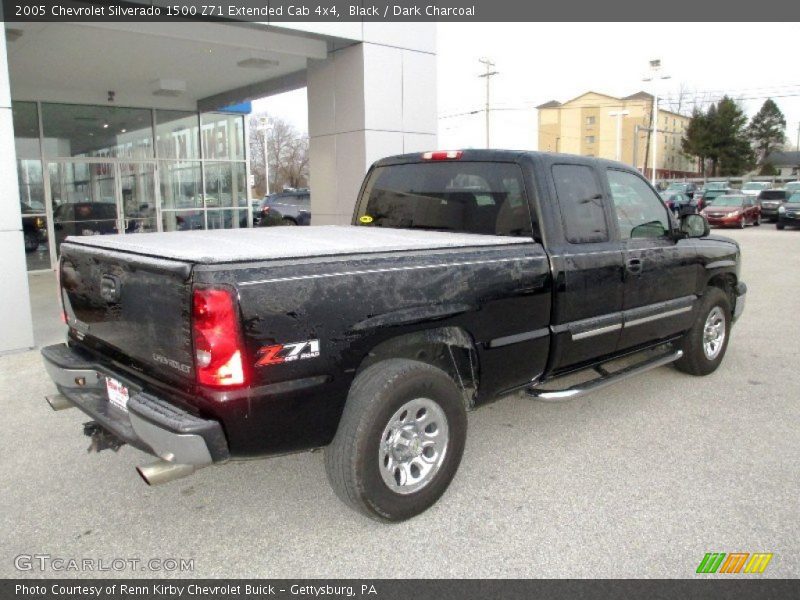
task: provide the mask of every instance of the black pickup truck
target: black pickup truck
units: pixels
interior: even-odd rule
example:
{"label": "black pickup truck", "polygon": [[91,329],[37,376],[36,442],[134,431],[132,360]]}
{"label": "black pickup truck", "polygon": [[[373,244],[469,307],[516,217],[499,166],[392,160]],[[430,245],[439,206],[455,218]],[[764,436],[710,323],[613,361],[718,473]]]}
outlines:
{"label": "black pickup truck", "polygon": [[[43,348],[44,363],[59,392],[47,398],[54,409],[76,406],[93,419],[84,426],[96,450],[128,444],[161,459],[137,470],[149,484],[163,483],[214,463],[325,447],[325,464],[331,484],[345,502],[376,519],[398,522],[424,511],[444,493],[459,466],[466,438],[468,410],[520,390],[543,401],[567,400],[639,372],[670,363],[688,374],[704,375],[716,370],[726,351],[732,324],[744,309],[746,286],[739,280],[740,250],[735,241],[711,236],[705,219],[692,213],[677,221],[641,174],[619,163],[583,157],[531,152],[466,150],[406,155],[383,159],[371,167],[360,190],[352,225],[72,237],[61,244],[60,281],[68,343]],[[593,377],[577,385],[559,384],[563,377],[584,370]]]}

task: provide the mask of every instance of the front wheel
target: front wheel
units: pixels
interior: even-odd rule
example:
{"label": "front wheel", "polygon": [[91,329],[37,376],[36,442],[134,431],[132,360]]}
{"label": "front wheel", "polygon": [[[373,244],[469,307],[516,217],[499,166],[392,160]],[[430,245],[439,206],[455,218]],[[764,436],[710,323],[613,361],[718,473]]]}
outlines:
{"label": "front wheel", "polygon": [[785,229],[785,225],[782,223],[778,222],[776,225],[776,229],[780,230],[784,230]]}
{"label": "front wheel", "polygon": [[710,286],[700,300],[697,310],[697,319],[691,328],[684,336],[681,342],[683,357],[675,362],[675,367],[684,372],[694,375],[707,375],[716,370],[724,357],[730,336],[731,324],[731,307],[728,295],[721,289]]}
{"label": "front wheel", "polygon": [[376,520],[395,522],[405,520],[421,513],[434,504],[447,489],[459,466],[466,440],[467,420],[463,397],[453,380],[443,371],[425,363],[403,359],[389,359],[371,366],[358,375],[352,385],[335,438],[325,452],[325,466],[330,483],[340,499],[353,508]]}

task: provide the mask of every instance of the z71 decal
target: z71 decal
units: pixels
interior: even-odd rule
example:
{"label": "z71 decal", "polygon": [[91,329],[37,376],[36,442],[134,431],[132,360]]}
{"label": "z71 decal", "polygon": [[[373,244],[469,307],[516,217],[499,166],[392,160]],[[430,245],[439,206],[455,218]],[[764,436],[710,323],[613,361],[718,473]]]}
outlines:
{"label": "z71 decal", "polygon": [[285,363],[293,361],[318,357],[320,354],[320,344],[318,339],[294,343],[282,344],[277,344],[260,348],[258,352],[259,359],[256,363],[256,366],[265,366]]}

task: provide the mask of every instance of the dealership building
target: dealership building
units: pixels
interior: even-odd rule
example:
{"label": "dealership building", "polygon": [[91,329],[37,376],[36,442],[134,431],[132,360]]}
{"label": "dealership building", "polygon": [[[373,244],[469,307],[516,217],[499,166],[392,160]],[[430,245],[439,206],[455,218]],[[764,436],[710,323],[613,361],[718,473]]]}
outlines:
{"label": "dealership building", "polygon": [[0,308],[7,317],[0,340],[0,353],[34,347],[28,278],[56,267],[60,244],[67,235],[125,234],[252,226],[247,115],[252,100],[300,88],[307,88],[313,225],[348,223],[363,175],[371,162],[386,155],[430,149],[436,146],[436,38],[434,23],[363,23],[309,24],[221,23],[86,23],[6,23],[0,37],[0,181],[0,262],[5,283],[0,290]]}

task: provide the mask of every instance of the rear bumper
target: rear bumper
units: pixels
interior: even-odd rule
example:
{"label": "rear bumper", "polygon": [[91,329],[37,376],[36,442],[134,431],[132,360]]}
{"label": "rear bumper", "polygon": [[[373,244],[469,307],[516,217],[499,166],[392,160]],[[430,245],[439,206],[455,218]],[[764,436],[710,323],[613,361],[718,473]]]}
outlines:
{"label": "rear bumper", "polygon": [[[200,418],[145,390],[141,384],[92,360],[65,344],[43,347],[42,352],[45,368],[61,394],[71,403],[88,415],[104,429],[132,446],[172,463],[200,467],[227,460],[230,456],[226,439],[219,422]],[[107,377],[115,378],[129,389],[127,411],[109,402],[106,387]]]}
{"label": "rear bumper", "polygon": [[735,322],[741,315],[743,313],[746,303],[747,287],[745,283],[739,281],[734,290],[735,298],[735,302],[732,320]]}

